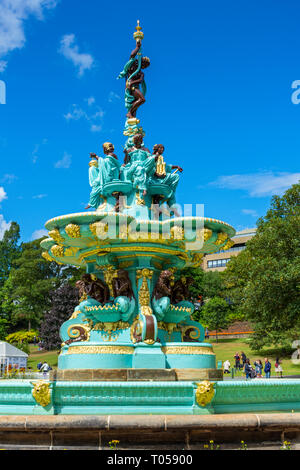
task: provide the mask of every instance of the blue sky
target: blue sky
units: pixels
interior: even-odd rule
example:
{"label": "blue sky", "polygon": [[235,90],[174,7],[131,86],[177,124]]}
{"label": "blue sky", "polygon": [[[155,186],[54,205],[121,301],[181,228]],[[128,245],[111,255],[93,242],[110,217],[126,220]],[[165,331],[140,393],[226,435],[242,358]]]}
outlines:
{"label": "blue sky", "polygon": [[124,82],[116,79],[134,46],[132,35],[138,18],[144,32],[143,53],[151,58],[151,67],[146,71],[147,101],[137,113],[146,132],[145,145],[150,148],[157,142],[165,145],[165,158],[169,163],[178,164],[184,169],[177,192],[177,201],[182,204],[205,204],[205,216],[223,220],[238,229],[254,226],[256,219],[264,214],[269,206],[272,194],[280,194],[299,179],[300,127],[300,104],[292,103],[292,83],[300,78],[299,2],[287,0],[253,0],[249,2],[238,0],[193,1],[177,2],[153,0],[130,4],[117,0],[110,2],[94,0],[0,0],[0,78],[6,85],[6,104],[0,104],[0,237],[11,221],[20,223],[22,240],[27,241],[43,233],[45,221],[55,216],[82,211],[89,198],[88,165],[90,151],[101,153],[102,142],[113,141],[118,158],[123,159],[125,110],[124,103]]}

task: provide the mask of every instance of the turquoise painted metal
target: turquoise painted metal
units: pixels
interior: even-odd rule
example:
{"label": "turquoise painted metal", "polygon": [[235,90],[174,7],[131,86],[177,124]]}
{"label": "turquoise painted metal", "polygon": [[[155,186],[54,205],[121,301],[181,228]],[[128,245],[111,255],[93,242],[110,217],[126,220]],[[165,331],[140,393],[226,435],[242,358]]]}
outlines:
{"label": "turquoise painted metal", "polygon": [[[199,384],[189,381],[167,382],[94,382],[76,381],[70,382],[62,381],[49,384],[49,400],[45,406],[39,403],[39,398],[34,398],[36,383],[28,381],[4,380],[0,382],[0,414],[11,415],[54,415],[138,414],[219,414],[253,412],[300,412],[300,381],[293,379],[255,379],[247,381],[233,381],[217,382],[213,384],[213,395],[210,402],[202,406],[198,395]],[[205,392],[201,394],[205,397]]]}

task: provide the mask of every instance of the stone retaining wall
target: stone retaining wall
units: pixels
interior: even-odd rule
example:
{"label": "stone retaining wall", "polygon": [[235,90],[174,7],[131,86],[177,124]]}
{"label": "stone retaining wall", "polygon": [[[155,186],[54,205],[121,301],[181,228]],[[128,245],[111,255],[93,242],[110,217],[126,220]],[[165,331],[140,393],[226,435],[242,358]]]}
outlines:
{"label": "stone retaining wall", "polygon": [[82,416],[0,416],[0,449],[37,449],[41,450],[64,449],[79,449],[108,450],[110,440],[120,441],[116,449],[138,449],[185,450],[202,449],[211,439],[222,448],[238,449],[243,439],[249,448],[273,448],[279,449],[285,439],[292,442],[292,447],[297,449],[300,436],[300,414],[292,413],[275,413],[273,414],[242,414],[194,416],[173,415],[143,415],[129,416],[116,415]]}

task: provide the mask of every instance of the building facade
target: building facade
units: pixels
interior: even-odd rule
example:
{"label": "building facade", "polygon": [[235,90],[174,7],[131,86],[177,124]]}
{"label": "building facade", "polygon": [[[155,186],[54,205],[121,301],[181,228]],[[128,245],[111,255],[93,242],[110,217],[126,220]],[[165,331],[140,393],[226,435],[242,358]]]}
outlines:
{"label": "building facade", "polygon": [[232,256],[237,256],[241,251],[245,249],[247,241],[249,241],[256,233],[256,228],[252,228],[248,229],[245,229],[236,233],[232,240],[234,244],[230,249],[226,250],[221,250],[212,254],[208,254],[204,256],[203,260],[202,267],[204,271],[214,271],[212,270],[220,271],[224,271],[228,262],[229,262]]}

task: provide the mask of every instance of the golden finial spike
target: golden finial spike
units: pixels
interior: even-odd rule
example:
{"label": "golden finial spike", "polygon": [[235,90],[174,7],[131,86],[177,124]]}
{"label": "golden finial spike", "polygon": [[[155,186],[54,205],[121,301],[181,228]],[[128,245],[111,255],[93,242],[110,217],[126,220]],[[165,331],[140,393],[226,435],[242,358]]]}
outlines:
{"label": "golden finial spike", "polygon": [[133,36],[135,40],[139,40],[141,41],[144,37],[144,35],[142,31],[140,30],[142,29],[140,25],[140,20],[137,20],[136,32],[134,32]]}

